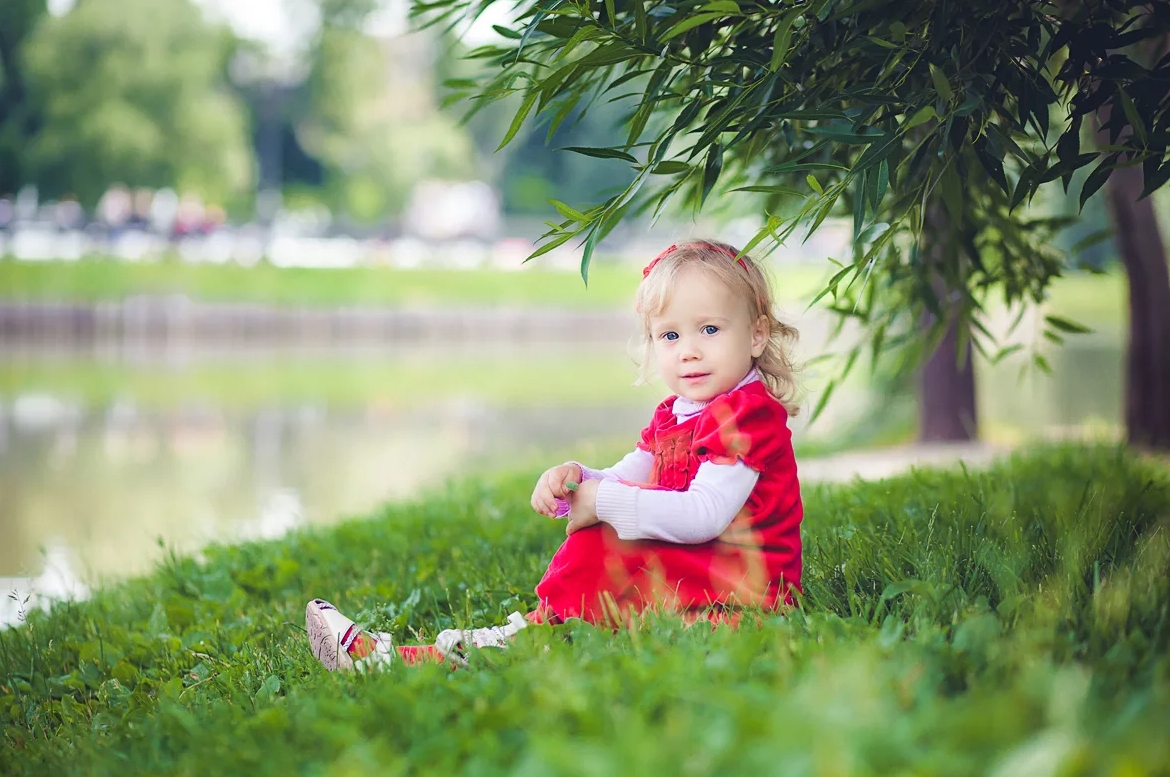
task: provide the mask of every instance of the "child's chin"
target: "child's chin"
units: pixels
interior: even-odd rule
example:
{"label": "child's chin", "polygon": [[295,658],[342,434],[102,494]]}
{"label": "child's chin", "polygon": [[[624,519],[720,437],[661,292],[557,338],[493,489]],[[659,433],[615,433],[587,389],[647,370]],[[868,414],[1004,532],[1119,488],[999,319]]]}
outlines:
{"label": "child's chin", "polygon": [[684,388],[679,394],[690,401],[700,403],[709,401],[721,393],[709,390],[688,390]]}

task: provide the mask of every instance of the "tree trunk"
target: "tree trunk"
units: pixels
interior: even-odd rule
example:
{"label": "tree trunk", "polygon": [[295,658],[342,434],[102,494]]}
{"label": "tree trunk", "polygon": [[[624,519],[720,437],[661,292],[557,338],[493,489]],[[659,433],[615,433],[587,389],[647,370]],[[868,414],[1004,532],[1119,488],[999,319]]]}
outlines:
{"label": "tree trunk", "polygon": [[[1104,186],[1115,233],[1116,245],[1127,274],[1129,301],[1129,335],[1125,366],[1124,411],[1127,439],[1131,446],[1170,451],[1170,276],[1165,249],[1156,218],[1152,198],[1138,199],[1144,187],[1144,173],[1139,165],[1114,168]],[[1149,62],[1156,62],[1170,52],[1170,33],[1150,42]],[[1109,133],[1100,128],[1109,125],[1112,106],[1098,108],[1097,143],[1102,146],[1109,143]],[[1133,128],[1125,127],[1120,134],[1124,137],[1131,133]]]}
{"label": "tree trunk", "polygon": [[1130,444],[1138,447],[1170,450],[1170,272],[1151,197],[1137,200],[1145,184],[1141,167],[1135,166],[1114,169],[1106,184],[1107,199],[1114,226],[1117,246],[1128,277],[1129,305],[1129,337],[1126,358],[1126,376],[1124,413],[1127,437]]}
{"label": "tree trunk", "polygon": [[[977,436],[977,412],[972,347],[969,337],[965,342],[961,357],[958,350],[959,326],[952,315],[943,338],[922,368],[919,378],[919,441],[924,442],[953,442],[974,440]],[[951,232],[948,218],[941,200],[927,206],[922,237],[922,252],[932,266],[943,266]],[[948,290],[940,279],[934,286],[945,315],[949,309]],[[923,323],[924,328],[930,327],[936,320],[929,316]]]}

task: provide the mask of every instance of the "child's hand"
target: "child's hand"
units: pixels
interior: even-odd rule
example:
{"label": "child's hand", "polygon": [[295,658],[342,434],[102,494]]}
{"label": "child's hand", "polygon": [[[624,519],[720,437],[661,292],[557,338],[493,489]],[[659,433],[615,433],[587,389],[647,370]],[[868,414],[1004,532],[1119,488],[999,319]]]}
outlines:
{"label": "child's hand", "polygon": [[565,534],[570,535],[581,529],[597,524],[599,520],[596,511],[596,497],[600,480],[589,480],[581,484],[570,500],[570,510]]}
{"label": "child's hand", "polygon": [[550,518],[555,518],[557,512],[556,499],[568,499],[573,492],[569,487],[569,483],[578,484],[582,479],[583,475],[579,466],[572,463],[565,463],[551,468],[541,475],[532,494],[531,505],[535,511]]}

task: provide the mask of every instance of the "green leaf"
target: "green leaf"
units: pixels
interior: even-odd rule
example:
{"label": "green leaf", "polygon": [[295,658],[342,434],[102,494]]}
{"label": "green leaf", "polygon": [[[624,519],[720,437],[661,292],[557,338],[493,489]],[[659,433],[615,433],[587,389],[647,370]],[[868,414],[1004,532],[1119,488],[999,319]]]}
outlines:
{"label": "green leaf", "polygon": [[929,584],[917,579],[907,579],[888,584],[883,590],[880,596],[882,601],[887,601],[905,593],[929,594],[930,590]]}
{"label": "green leaf", "polygon": [[853,166],[854,171],[865,169],[877,162],[887,159],[893,150],[901,141],[903,133],[900,131],[885,134],[880,143],[871,144]]}
{"label": "green leaf", "polygon": [[841,190],[838,188],[835,193],[830,196],[825,200],[821,201],[817,214],[810,225],[806,234],[805,240],[815,232],[828,216],[832,210],[840,196]]}
{"label": "green leaf", "polygon": [[597,224],[587,237],[584,245],[580,273],[583,281],[588,285],[588,270],[596,245],[600,238],[600,224]]}
{"label": "green leaf", "polygon": [[887,41],[872,35],[866,35],[865,39],[879,46],[879,47],[891,50],[897,50],[901,48],[898,44]]}
{"label": "green leaf", "polygon": [[578,234],[577,232],[567,232],[559,235],[538,248],[525,259],[526,262],[548,253],[560,246]]}
{"label": "green leaf", "polygon": [[823,195],[824,193],[823,189],[820,184],[812,173],[809,173],[806,177],[806,181],[810,187],[819,195]]}
{"label": "green leaf", "polygon": [[1074,334],[1081,334],[1092,333],[1091,329],[1080,324],[1061,317],[1049,315],[1045,316],[1045,320],[1050,326],[1063,332]]}
{"label": "green leaf", "polygon": [[1018,178],[1009,207],[1013,211],[1025,198],[1029,196],[1036,185],[1035,181],[1037,173],[1037,165],[1043,164],[1044,157],[1040,157],[1036,162],[1022,170]]}
{"label": "green leaf", "polygon": [[587,216],[559,200],[551,199],[549,201],[559,213],[567,219],[574,221],[583,223],[588,221]]}
{"label": "green leaf", "polygon": [[656,69],[648,81],[645,93],[631,122],[627,138],[627,146],[631,146],[638,141],[656,105],[656,98],[670,75],[673,67],[669,60],[664,60],[662,64]]}
{"label": "green leaf", "polygon": [[569,151],[587,156],[598,158],[611,158],[624,160],[632,164],[637,164],[638,160],[630,154],[619,149],[609,148],[603,148],[581,147],[574,146],[572,147],[564,147],[558,150]]}
{"label": "green leaf", "polygon": [[1077,254],[1112,237],[1114,233],[1112,228],[1107,227],[1092,232],[1077,242],[1069,249],[1069,253],[1073,254]]}
{"label": "green leaf", "polygon": [[670,160],[656,164],[650,171],[651,174],[664,175],[674,175],[687,172],[691,170],[691,165],[681,161]]}
{"label": "green leaf", "polygon": [[1020,351],[1024,348],[1023,344],[1018,343],[1001,348],[990,360],[992,365],[1000,364],[1005,359],[1015,353]]}
{"label": "green leaf", "polygon": [[741,10],[737,2],[733,0],[713,0],[710,2],[706,3],[698,9],[701,12],[717,12],[725,14],[737,15],[741,15]]}
{"label": "green leaf", "polygon": [[825,408],[837,385],[836,380],[830,380],[818,401],[811,416],[809,423],[814,422],[821,414]]}
{"label": "green leaf", "polygon": [[639,57],[642,52],[629,46],[625,42],[619,41],[601,46],[578,60],[576,64],[580,66],[594,66],[614,64]]}
{"label": "green leaf", "polygon": [[492,25],[492,29],[505,38],[513,40],[522,40],[523,35],[520,33],[499,25]]}
{"label": "green leaf", "polygon": [[716,143],[710,147],[704,167],[704,172],[702,190],[700,201],[700,205],[705,202],[708,196],[718,179],[722,168],[722,157],[723,153],[722,144]]}
{"label": "green leaf", "polygon": [[990,145],[984,138],[973,143],[976,156],[988,174],[1001,188],[1005,194],[1010,194],[1011,190],[1004,171],[1002,159],[997,157],[991,152]]}
{"label": "green leaf", "polygon": [[1082,185],[1079,200],[1081,210],[1087,201],[1107,180],[1116,162],[1116,155],[1111,155],[1100,163],[1088,176]]}
{"label": "green leaf", "polygon": [[933,119],[937,119],[937,114],[933,106],[924,106],[917,111],[902,125],[902,129],[907,130],[914,128]]}
{"label": "green leaf", "polygon": [[496,150],[498,151],[505,147],[515,136],[524,122],[540,94],[536,89],[528,92],[520,108],[514,117],[506,133],[504,138]]}
{"label": "green leaf", "polygon": [[1124,114],[1134,133],[1142,145],[1146,145],[1146,128],[1132,100],[1126,91],[1119,86],[1117,93],[1117,98],[1121,103]]}
{"label": "green leaf", "polygon": [[963,195],[961,182],[953,159],[943,171],[939,185],[944,203],[955,223],[961,223],[963,216]]}
{"label": "green leaf", "polygon": [[856,178],[854,191],[853,230],[853,238],[856,245],[863,228],[866,214],[866,195],[867,175],[867,171],[862,171],[860,175]]}
{"label": "green leaf", "polygon": [[557,130],[563,122],[577,105],[581,97],[581,93],[573,93],[560,106],[550,122],[549,128],[546,137],[546,144],[551,141]]}
{"label": "green leaf", "polygon": [[931,63],[929,67],[931,78],[936,91],[945,102],[950,102],[953,97],[953,91],[945,75],[940,68]]}
{"label": "green leaf", "polygon": [[276,696],[280,689],[281,685],[280,678],[274,674],[268,676],[257,693],[257,699],[261,701],[269,701]]}
{"label": "green leaf", "polygon": [[634,12],[635,28],[636,34],[640,42],[645,42],[647,37],[649,26],[647,14],[643,0],[632,0],[632,4]]}
{"label": "green leaf", "polygon": [[832,277],[826,285],[809,303],[806,310],[810,309],[818,302],[827,295],[831,293],[836,297],[837,288],[841,280],[848,274],[855,271],[854,265],[845,266]]}
{"label": "green leaf", "polygon": [[1170,179],[1170,161],[1160,165],[1158,156],[1150,156],[1143,164],[1143,173],[1144,183],[1143,190],[1139,195],[1138,200],[1143,199],[1159,189]]}
{"label": "green leaf", "polygon": [[795,172],[810,170],[827,170],[832,169],[844,171],[848,171],[848,168],[839,164],[823,162],[811,162],[807,163],[797,162],[790,162],[765,168],[760,172],[772,174]]}
{"label": "green leaf", "polygon": [[830,125],[823,127],[809,127],[805,129],[807,133],[842,143],[851,144],[869,144],[881,139],[885,134],[875,128],[867,128],[861,132],[857,132],[840,125]]}
{"label": "green leaf", "polygon": [[790,187],[774,185],[749,185],[751,186],[740,187],[730,190],[734,192],[749,192],[771,194],[778,194],[804,197],[804,193]]}
{"label": "green leaf", "polygon": [[793,20],[800,14],[799,10],[793,10],[781,17],[773,38],[773,51],[769,66],[769,71],[776,72],[786,60],[789,48]]}
{"label": "green leaf", "polygon": [[665,33],[661,36],[660,41],[666,41],[700,25],[725,16],[728,14],[721,12],[715,12],[713,13],[702,13],[696,14],[685,19],[672,27]]}
{"label": "green leaf", "polygon": [[960,117],[964,117],[973,113],[981,105],[981,98],[973,96],[968,98],[953,111],[954,115]]}

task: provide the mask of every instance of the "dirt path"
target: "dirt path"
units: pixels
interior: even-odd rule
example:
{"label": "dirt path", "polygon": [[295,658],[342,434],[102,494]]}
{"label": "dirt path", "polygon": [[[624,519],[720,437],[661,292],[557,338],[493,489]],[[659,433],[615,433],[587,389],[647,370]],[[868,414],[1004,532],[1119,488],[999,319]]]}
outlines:
{"label": "dirt path", "polygon": [[804,483],[836,483],[854,480],[876,480],[899,475],[913,468],[932,468],[953,466],[963,461],[968,467],[983,467],[1011,452],[1011,447],[983,442],[965,443],[940,443],[916,444],[880,449],[844,452],[828,456],[805,459],[798,462],[800,479]]}

